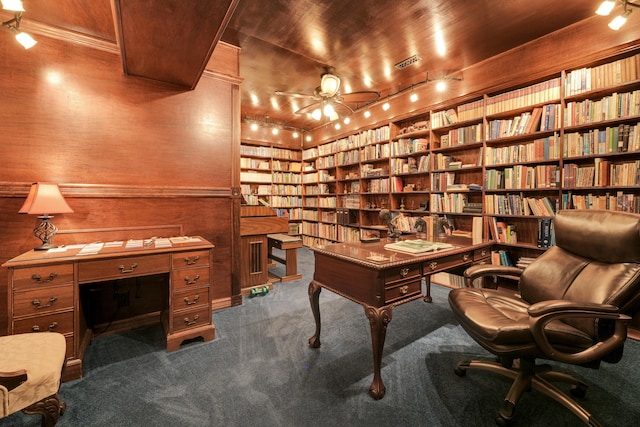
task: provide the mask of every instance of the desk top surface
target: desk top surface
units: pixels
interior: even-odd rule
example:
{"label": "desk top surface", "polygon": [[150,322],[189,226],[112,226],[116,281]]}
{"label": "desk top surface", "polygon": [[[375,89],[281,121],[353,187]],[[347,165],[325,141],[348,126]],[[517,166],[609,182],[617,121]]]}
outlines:
{"label": "desk top surface", "polygon": [[111,258],[167,253],[203,249],[211,249],[215,246],[200,236],[181,236],[164,239],[147,239],[107,242],[97,242],[85,244],[62,246],[54,249],[38,251],[34,250],[29,251],[7,261],[1,267],[18,267],[49,263],[82,261]]}
{"label": "desk top surface", "polygon": [[444,249],[439,249],[417,254],[406,253],[393,250],[385,249],[385,245],[391,243],[382,238],[379,242],[369,243],[339,243],[323,245],[311,248],[314,252],[362,265],[376,269],[383,269],[406,264],[431,260],[445,256],[458,254],[466,251],[480,249],[491,246],[494,242],[488,241],[473,245],[470,238],[458,237],[450,237],[433,240],[438,242],[449,243],[452,247]]}

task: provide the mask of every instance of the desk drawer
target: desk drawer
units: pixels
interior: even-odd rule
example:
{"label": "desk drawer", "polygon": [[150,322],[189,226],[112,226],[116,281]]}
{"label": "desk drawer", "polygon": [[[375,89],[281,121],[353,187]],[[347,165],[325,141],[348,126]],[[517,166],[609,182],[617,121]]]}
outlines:
{"label": "desk drawer", "polygon": [[201,288],[191,289],[181,292],[176,292],[172,297],[171,309],[175,312],[181,310],[198,307],[199,306],[208,305],[210,299],[209,294],[209,287],[205,287]]}
{"label": "desk drawer", "polygon": [[205,267],[203,268],[189,269],[174,271],[172,281],[172,287],[174,291],[207,285],[209,285],[209,277],[210,267]]}
{"label": "desk drawer", "polygon": [[416,263],[390,269],[385,272],[385,287],[392,285],[399,281],[403,281],[421,277],[422,274],[421,269],[421,263]]}
{"label": "desk drawer", "polygon": [[79,264],[79,282],[82,283],[125,278],[169,272],[170,268],[170,254],[159,254],[155,255],[136,256],[83,262]]}
{"label": "desk drawer", "polygon": [[51,314],[24,319],[15,320],[13,323],[14,334],[34,332],[44,332],[48,331],[57,332],[64,334],[73,334],[73,311],[67,311],[69,312]]}
{"label": "desk drawer", "polygon": [[39,288],[22,292],[14,292],[13,305],[13,316],[18,317],[28,315],[43,314],[62,309],[72,309],[74,305],[73,292],[74,288],[72,284],[64,286],[49,286],[45,288]]}
{"label": "desk drawer", "polygon": [[446,270],[453,267],[459,266],[466,263],[471,263],[473,260],[473,252],[470,251],[448,256],[441,258],[437,260],[429,261],[424,261],[424,274],[426,275],[440,271]]}
{"label": "desk drawer", "polygon": [[173,313],[172,317],[173,321],[173,333],[192,328],[200,327],[211,323],[211,312],[208,305],[192,310],[185,310]]}
{"label": "desk drawer", "polygon": [[482,260],[482,259],[490,257],[491,252],[489,248],[485,248],[481,249],[478,249],[474,251],[473,257],[474,261]]}
{"label": "desk drawer", "polygon": [[387,304],[413,296],[417,294],[421,293],[422,289],[421,284],[421,277],[416,279],[408,282],[401,282],[394,286],[387,286],[385,289],[385,303]]}
{"label": "desk drawer", "polygon": [[73,264],[55,264],[45,266],[26,268],[17,268],[13,270],[13,285],[14,289],[19,289],[54,286],[73,282]]}
{"label": "desk drawer", "polygon": [[179,269],[196,267],[205,266],[209,265],[209,250],[201,250],[199,251],[194,251],[186,252],[174,253],[172,257],[172,261],[173,269]]}

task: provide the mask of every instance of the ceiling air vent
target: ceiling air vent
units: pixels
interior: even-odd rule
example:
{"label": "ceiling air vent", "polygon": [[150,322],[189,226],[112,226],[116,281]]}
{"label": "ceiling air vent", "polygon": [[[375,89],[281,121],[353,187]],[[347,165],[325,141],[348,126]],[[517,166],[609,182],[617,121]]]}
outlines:
{"label": "ceiling air vent", "polygon": [[413,55],[413,56],[407,58],[395,64],[394,67],[398,69],[403,69],[409,66],[422,60],[422,58],[421,57],[417,55]]}

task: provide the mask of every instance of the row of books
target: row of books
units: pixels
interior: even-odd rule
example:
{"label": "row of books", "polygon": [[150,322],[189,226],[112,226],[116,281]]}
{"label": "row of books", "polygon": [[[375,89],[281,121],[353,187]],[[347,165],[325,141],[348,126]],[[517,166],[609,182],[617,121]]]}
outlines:
{"label": "row of books", "polygon": [[494,165],[514,163],[537,161],[558,159],[559,155],[558,139],[558,135],[554,134],[553,136],[537,139],[532,142],[502,147],[486,147],[485,156],[485,165]]}
{"label": "row of books", "polygon": [[601,154],[632,151],[636,151],[640,150],[640,125],[620,124],[622,125],[607,127],[604,129],[592,129],[588,131],[580,133],[576,132],[564,134],[565,142],[563,148],[563,157],[573,157],[597,154]]}
{"label": "row of books", "polygon": [[482,124],[477,124],[450,130],[446,135],[442,135],[440,139],[440,147],[442,148],[474,143],[482,141]]}
{"label": "row of books", "polygon": [[462,213],[463,209],[467,202],[467,195],[464,193],[446,193],[442,194],[430,194],[430,204],[432,212],[447,213],[447,212],[456,213]]}
{"label": "row of books", "polygon": [[508,111],[545,103],[560,99],[560,93],[561,79],[558,77],[535,84],[530,86],[499,94],[488,98],[486,104],[486,115],[496,114],[504,111]]}
{"label": "row of books", "polygon": [[487,169],[485,172],[485,185],[488,190],[509,189],[526,189],[557,188],[560,178],[560,167],[557,165],[541,165],[537,166],[515,165],[513,167],[502,169]]}
{"label": "row of books", "polygon": [[429,149],[429,143],[428,139],[422,138],[413,139],[407,138],[400,138],[402,139],[395,140],[391,142],[391,150],[394,156],[423,152]]}
{"label": "row of books", "polygon": [[560,104],[549,104],[542,107],[536,107],[530,112],[524,112],[519,116],[512,118],[491,120],[487,125],[486,133],[488,141],[489,140],[527,134],[538,131],[554,130],[559,126]]}
{"label": "row of books", "polygon": [[296,173],[288,172],[273,172],[273,181],[276,183],[288,183],[297,184],[301,183],[301,178],[300,174]]}
{"label": "row of books", "polygon": [[640,213],[640,196],[632,193],[626,193],[619,191],[615,193],[595,194],[577,195],[570,192],[563,194],[561,202],[562,209],[588,209],[609,210],[636,213]]}
{"label": "row of books", "polygon": [[594,67],[577,69],[567,73],[565,80],[565,96],[569,96],[593,90],[609,87],[636,80],[640,75],[640,55],[635,55]]}
{"label": "row of books", "polygon": [[302,195],[302,185],[294,185],[276,184],[272,185],[272,190],[273,194],[278,195]]}
{"label": "row of books", "polygon": [[509,254],[506,250],[499,250],[495,251],[491,251],[491,262],[493,265],[510,266],[514,265]]}
{"label": "row of books", "polygon": [[488,217],[487,220],[489,224],[489,229],[492,239],[497,242],[509,244],[514,244],[518,242],[517,237],[517,230],[515,225],[510,225],[505,221],[499,220],[495,217]]}
{"label": "row of books", "polygon": [[547,197],[536,198],[532,197],[525,197],[520,194],[487,194],[485,197],[485,214],[495,215],[550,216],[555,215],[556,208],[554,203]]}
{"label": "row of books", "polygon": [[615,93],[597,100],[588,99],[569,103],[565,106],[564,121],[564,126],[577,126],[601,121],[640,115],[640,90],[634,90],[636,91],[624,93]]}

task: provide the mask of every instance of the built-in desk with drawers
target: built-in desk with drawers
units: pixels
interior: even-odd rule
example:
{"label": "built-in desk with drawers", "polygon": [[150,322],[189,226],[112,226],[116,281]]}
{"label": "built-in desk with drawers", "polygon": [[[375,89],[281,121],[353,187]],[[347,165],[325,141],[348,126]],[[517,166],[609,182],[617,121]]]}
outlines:
{"label": "built-in desk with drawers", "polygon": [[112,246],[105,245],[96,253],[82,254],[82,248],[77,246],[50,251],[29,251],[6,262],[3,266],[8,268],[8,301],[9,333],[14,334],[38,331],[58,331],[67,338],[67,363],[64,376],[65,380],[80,378],[82,374],[82,359],[94,333],[87,325],[80,299],[80,286],[91,283],[127,278],[163,274],[169,274],[168,305],[159,315],[166,334],[167,351],[177,350],[185,340],[201,337],[206,341],[215,339],[215,327],[212,321],[211,294],[210,289],[213,276],[213,244],[200,237],[181,237],[171,239],[171,245],[167,247],[156,246],[155,242],[147,242],[140,247],[128,247],[127,242]]}

